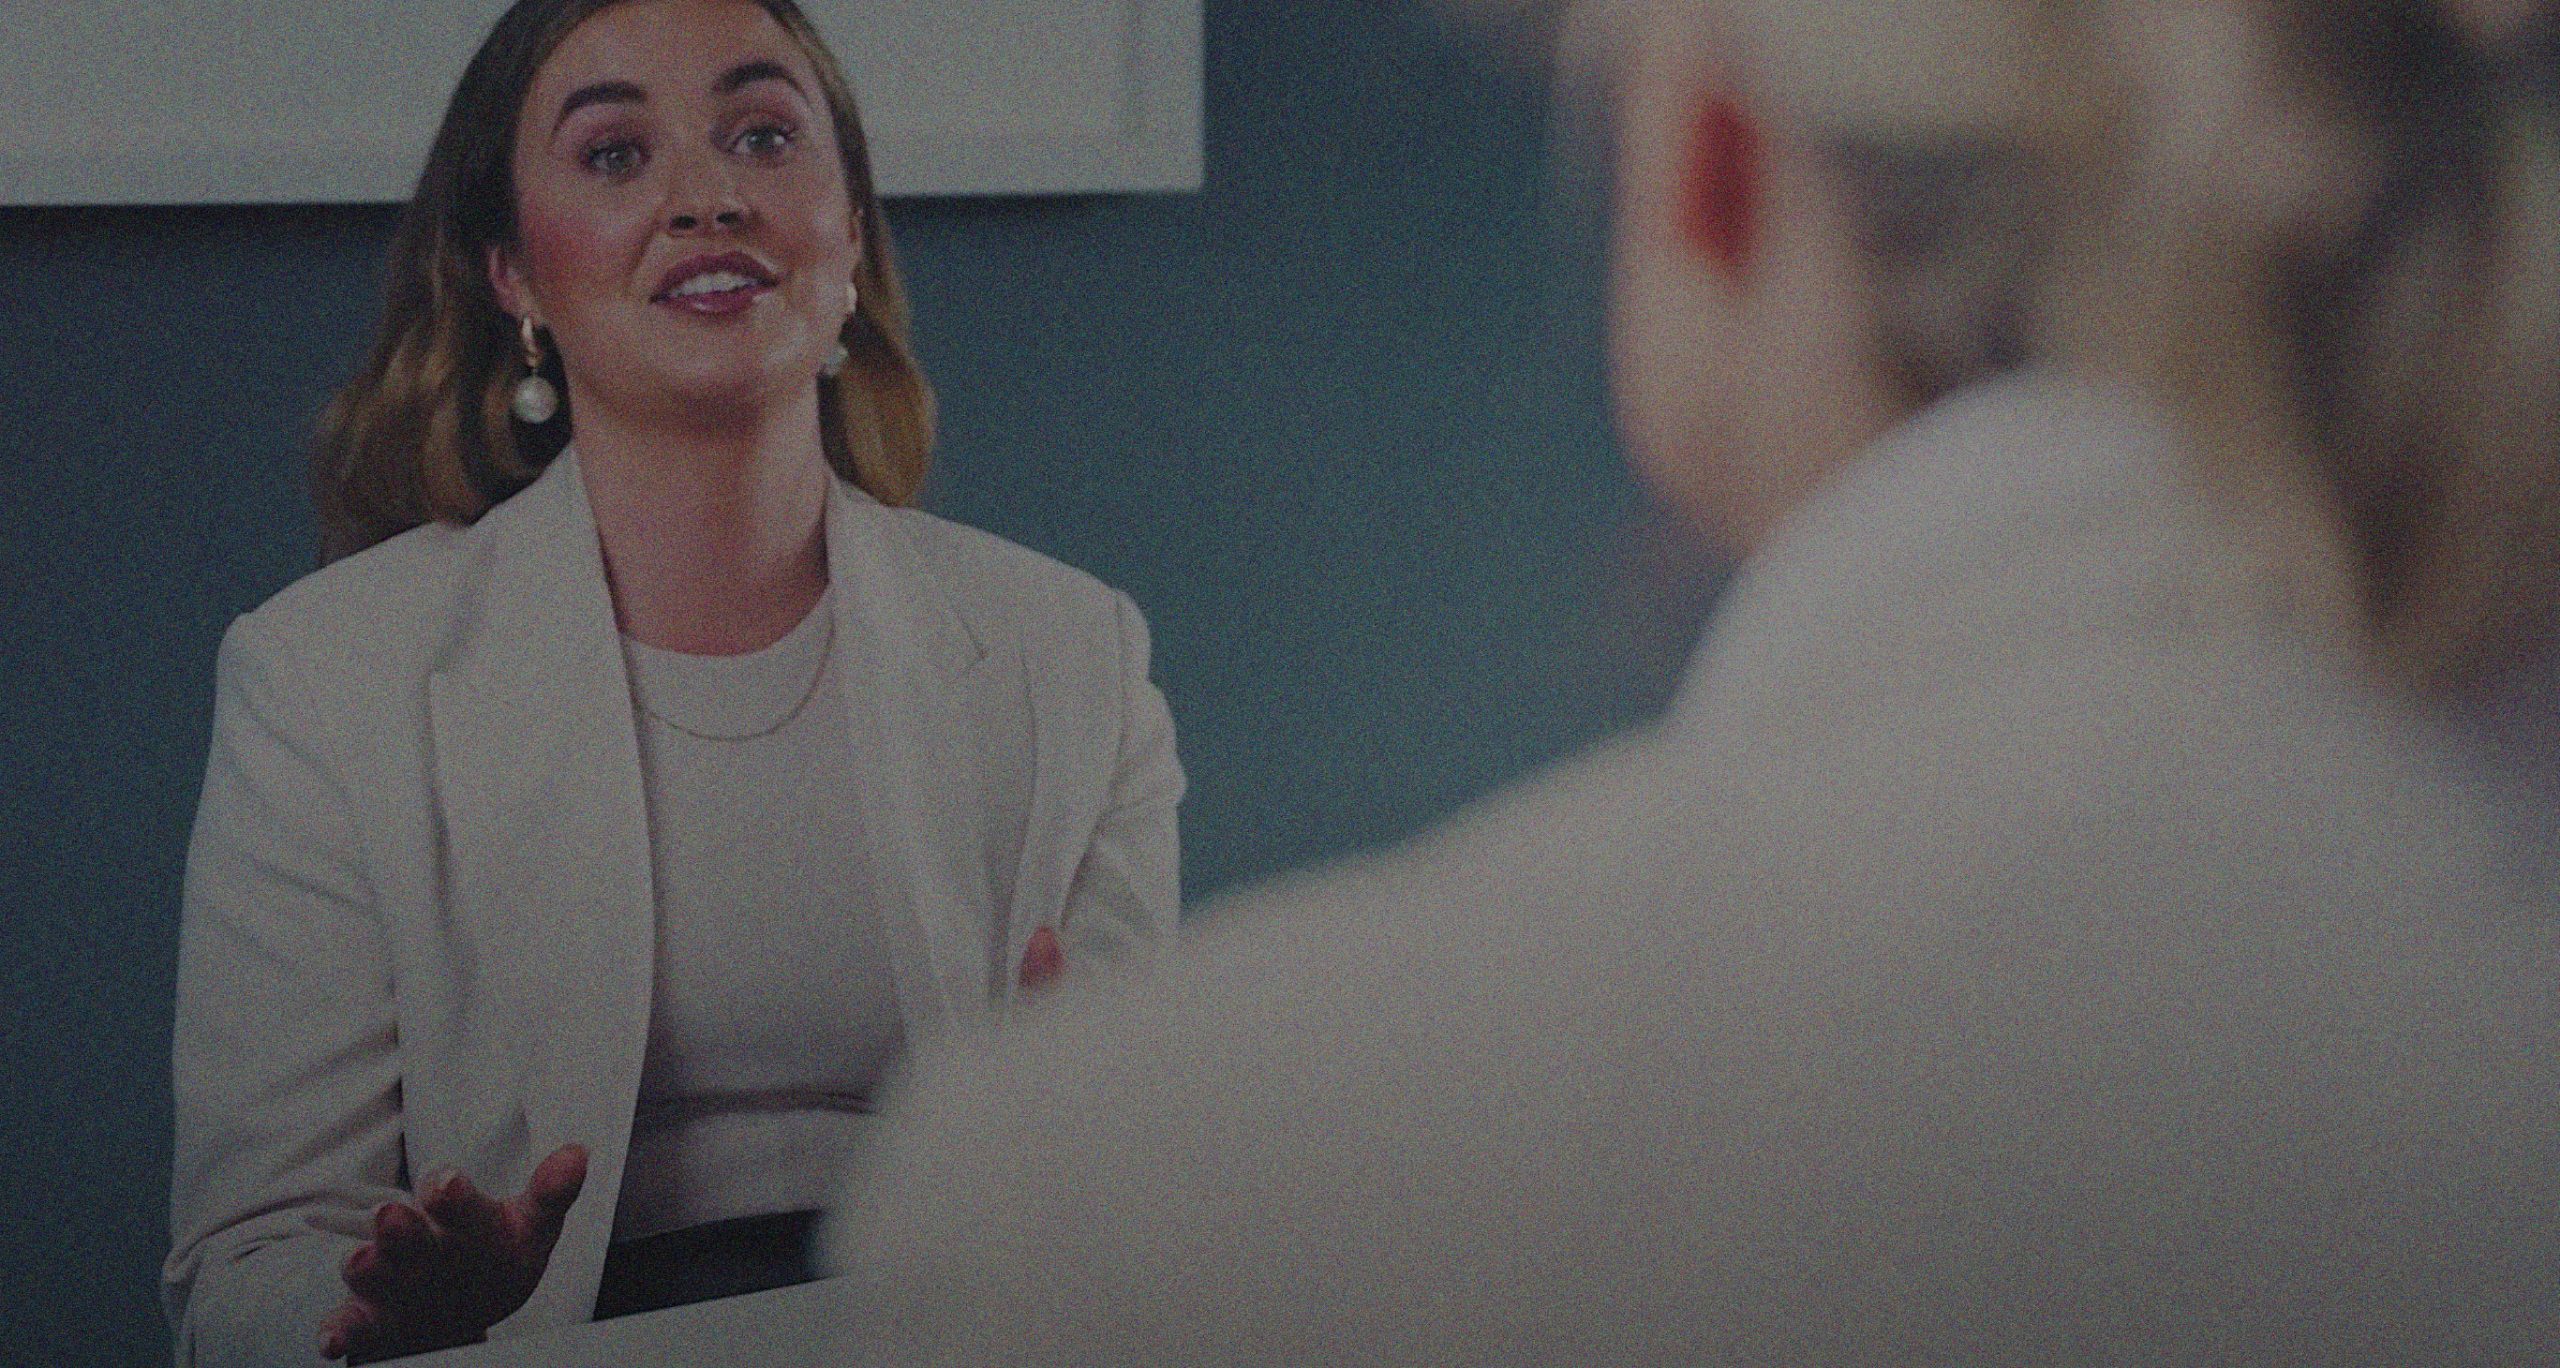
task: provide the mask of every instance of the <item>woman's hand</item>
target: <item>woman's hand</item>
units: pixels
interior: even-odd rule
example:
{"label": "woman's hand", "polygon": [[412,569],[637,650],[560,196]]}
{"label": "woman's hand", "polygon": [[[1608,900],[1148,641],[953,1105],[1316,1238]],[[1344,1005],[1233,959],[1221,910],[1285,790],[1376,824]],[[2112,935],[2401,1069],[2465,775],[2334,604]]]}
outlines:
{"label": "woman's hand", "polygon": [[537,1165],[524,1192],[503,1202],[484,1195],[459,1172],[430,1184],[415,1204],[386,1203],[374,1212],[373,1237],[344,1260],[340,1272],[351,1294],[321,1325],[322,1356],[358,1364],[482,1341],[490,1327],[522,1306],[538,1283],[586,1175],[588,1154],[573,1143],[555,1150]]}

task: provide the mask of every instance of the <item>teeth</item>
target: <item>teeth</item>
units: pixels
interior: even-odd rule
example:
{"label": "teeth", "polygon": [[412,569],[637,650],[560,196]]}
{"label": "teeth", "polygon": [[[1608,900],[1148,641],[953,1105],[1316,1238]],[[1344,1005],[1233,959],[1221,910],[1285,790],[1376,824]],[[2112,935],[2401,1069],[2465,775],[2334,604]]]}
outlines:
{"label": "teeth", "polygon": [[681,297],[738,290],[757,285],[760,281],[736,272],[723,270],[710,272],[689,278],[669,292],[669,297]]}

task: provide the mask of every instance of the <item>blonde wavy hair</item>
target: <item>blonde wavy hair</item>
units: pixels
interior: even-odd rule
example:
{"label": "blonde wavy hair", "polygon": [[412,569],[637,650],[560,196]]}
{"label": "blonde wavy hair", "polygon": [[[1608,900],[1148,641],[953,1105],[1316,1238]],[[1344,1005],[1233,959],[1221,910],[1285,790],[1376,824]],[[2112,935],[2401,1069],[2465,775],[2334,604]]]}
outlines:
{"label": "blonde wavy hair", "polygon": [[[2054,357],[2131,375],[2181,413],[2198,437],[2199,479],[2254,537],[2295,598],[2327,606],[2393,681],[2426,693],[2484,682],[2560,619],[2560,17],[2548,0],[1596,0],[1562,12],[1559,74],[1586,94],[1634,23],[1718,16],[1745,44],[1758,83],[1811,131],[1845,190],[1881,322],[1874,353],[1914,404],[2026,360]],[[1546,0],[1451,0],[1523,21]]]}
{"label": "blonde wavy hair", "polygon": [[[532,482],[567,444],[571,414],[534,427],[513,419],[508,402],[522,366],[514,321],[500,307],[485,271],[488,248],[513,244],[516,225],[512,151],[524,98],[540,66],[579,23],[623,0],[520,0],[502,16],[474,55],[452,97],[392,244],[385,309],[367,360],[328,406],[320,422],[310,473],[324,563],[353,554],[410,528],[437,521],[466,524]],[[801,48],[825,93],[862,242],[859,306],[841,335],[850,359],[837,378],[820,381],[824,455],[834,471],[885,504],[912,500],[930,464],[935,401],[909,344],[909,311],[874,186],[865,138],[849,84],[823,39],[792,0],[756,0]],[[555,348],[543,364],[554,386],[567,393]]]}
{"label": "blonde wavy hair", "polygon": [[2215,53],[2214,32],[2191,35],[2148,69],[2156,105],[2238,126],[2248,175],[2203,174],[2173,133],[2151,138],[2120,215],[2131,230],[2114,236],[2149,304],[2116,309],[2112,351],[2185,406],[2219,466],[2207,474],[2244,499],[2307,503],[2377,660],[2399,681],[2425,692],[2459,692],[2491,681],[2560,621],[2560,7],[2538,0],[2251,0],[2227,5],[2229,46],[2252,56],[2244,67]]}

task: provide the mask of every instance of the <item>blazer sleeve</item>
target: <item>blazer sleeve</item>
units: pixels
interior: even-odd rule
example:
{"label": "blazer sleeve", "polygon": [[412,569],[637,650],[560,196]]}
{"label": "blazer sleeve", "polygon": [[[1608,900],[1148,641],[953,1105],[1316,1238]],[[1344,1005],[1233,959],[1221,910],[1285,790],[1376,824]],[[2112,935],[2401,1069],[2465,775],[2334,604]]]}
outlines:
{"label": "blazer sleeve", "polygon": [[220,647],[211,749],[184,880],[173,1057],[175,1128],[171,1250],[162,1275],[180,1368],[251,1368],[317,1364],[319,1322],[343,1296],[337,1265],[363,1239],[372,1208],[403,1194],[400,1082],[387,937],[365,874],[352,810],[311,702],[276,634],[254,615],[234,623]]}
{"label": "blazer sleeve", "polygon": [[1176,753],[1172,717],[1164,697],[1150,679],[1150,638],[1142,614],[1126,596],[1115,592],[1121,719],[1116,757],[1101,817],[1069,883],[1059,928],[1069,972],[1101,965],[1145,966],[1173,939],[1179,909],[1177,807],[1186,785]]}

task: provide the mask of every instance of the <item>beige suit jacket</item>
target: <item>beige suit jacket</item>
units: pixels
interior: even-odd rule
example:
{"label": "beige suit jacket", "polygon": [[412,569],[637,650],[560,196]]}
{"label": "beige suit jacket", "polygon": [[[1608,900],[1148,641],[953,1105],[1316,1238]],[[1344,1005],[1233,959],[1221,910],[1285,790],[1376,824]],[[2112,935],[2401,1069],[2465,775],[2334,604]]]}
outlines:
{"label": "beige suit jacket", "polygon": [[[535,1160],[566,1141],[591,1147],[590,1174],[540,1288],[500,1335],[587,1319],[606,1249],[645,1045],[654,962],[651,857],[631,700],[591,516],[573,452],[472,527],[427,526],[310,576],[232,626],[220,651],[214,740],[186,877],[175,1048],[176,1166],[166,1292],[182,1366],[311,1364],[321,1317],[344,1295],[335,1268],[368,1229],[370,1211],[450,1165],[497,1193],[519,1189]],[[883,916],[909,1039],[926,1043],[1010,997],[1028,937],[1044,924],[1061,934],[1070,971],[1145,957],[1172,933],[1178,900],[1175,808],[1183,786],[1166,705],[1149,681],[1147,632],[1130,601],[1087,576],[983,533],[875,502],[838,483],[824,518],[873,909]]]}

